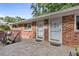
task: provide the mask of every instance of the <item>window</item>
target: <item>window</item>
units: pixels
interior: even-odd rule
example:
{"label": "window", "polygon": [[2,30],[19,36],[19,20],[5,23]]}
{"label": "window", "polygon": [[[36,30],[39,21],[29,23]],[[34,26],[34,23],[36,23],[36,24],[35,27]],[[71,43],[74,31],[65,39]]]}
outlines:
{"label": "window", "polygon": [[76,29],[79,30],[79,16],[76,16]]}
{"label": "window", "polygon": [[79,31],[79,15],[76,15],[75,18],[75,30],[78,31]]}
{"label": "window", "polygon": [[31,23],[27,23],[29,24],[24,24],[24,26],[27,31],[31,31],[32,30],[32,26]]}

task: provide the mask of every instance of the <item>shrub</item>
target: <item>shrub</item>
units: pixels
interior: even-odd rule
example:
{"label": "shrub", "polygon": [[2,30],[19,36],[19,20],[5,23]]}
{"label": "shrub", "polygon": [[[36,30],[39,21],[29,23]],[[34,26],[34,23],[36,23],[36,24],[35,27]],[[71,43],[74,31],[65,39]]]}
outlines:
{"label": "shrub", "polygon": [[79,56],[79,45],[77,45],[75,49],[76,51],[76,55]]}
{"label": "shrub", "polygon": [[0,29],[3,30],[10,30],[10,27],[6,25],[0,25]]}

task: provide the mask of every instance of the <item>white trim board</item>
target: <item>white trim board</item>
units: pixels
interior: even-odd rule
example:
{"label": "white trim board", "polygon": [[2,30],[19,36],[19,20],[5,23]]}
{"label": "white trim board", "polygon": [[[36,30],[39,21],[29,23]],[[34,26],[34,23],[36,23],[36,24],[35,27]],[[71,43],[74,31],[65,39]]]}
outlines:
{"label": "white trim board", "polygon": [[78,15],[79,17],[79,14],[75,14],[74,17],[74,30],[75,32],[79,32],[79,30],[77,30],[77,29],[76,26],[77,28],[76,23],[76,16]]}

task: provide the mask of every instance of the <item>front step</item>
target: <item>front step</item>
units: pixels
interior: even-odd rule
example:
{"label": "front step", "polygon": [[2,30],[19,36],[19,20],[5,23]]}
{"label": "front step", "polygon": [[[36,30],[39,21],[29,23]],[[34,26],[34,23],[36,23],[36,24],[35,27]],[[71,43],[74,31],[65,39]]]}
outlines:
{"label": "front step", "polygon": [[37,42],[42,42],[42,40],[40,40],[36,39]]}
{"label": "front step", "polygon": [[0,49],[1,47],[2,49],[3,45],[0,41]]}

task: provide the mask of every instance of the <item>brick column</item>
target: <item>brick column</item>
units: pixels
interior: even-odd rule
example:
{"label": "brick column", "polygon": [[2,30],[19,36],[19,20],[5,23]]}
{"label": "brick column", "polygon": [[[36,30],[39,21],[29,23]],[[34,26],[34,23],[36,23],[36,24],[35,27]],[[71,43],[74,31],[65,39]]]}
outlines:
{"label": "brick column", "polygon": [[47,41],[48,41],[48,19],[44,20],[44,40]]}
{"label": "brick column", "polygon": [[37,38],[36,37],[36,21],[34,21],[33,23],[32,21],[32,25],[33,35],[33,39]]}

